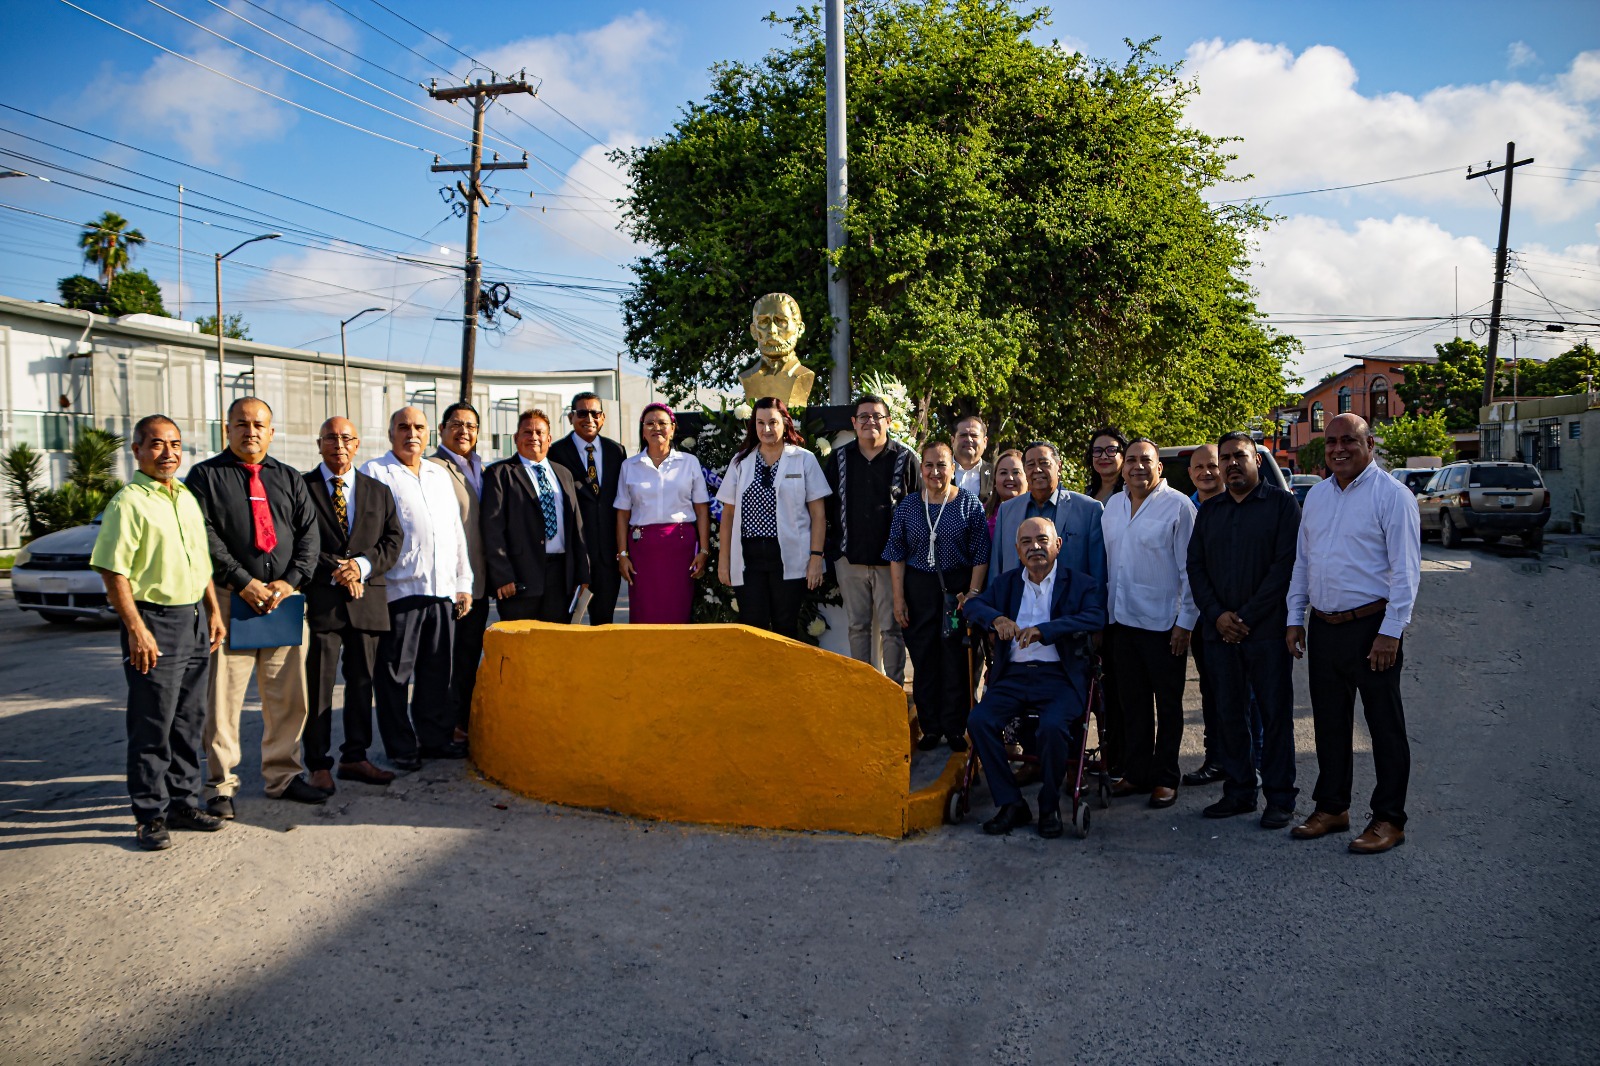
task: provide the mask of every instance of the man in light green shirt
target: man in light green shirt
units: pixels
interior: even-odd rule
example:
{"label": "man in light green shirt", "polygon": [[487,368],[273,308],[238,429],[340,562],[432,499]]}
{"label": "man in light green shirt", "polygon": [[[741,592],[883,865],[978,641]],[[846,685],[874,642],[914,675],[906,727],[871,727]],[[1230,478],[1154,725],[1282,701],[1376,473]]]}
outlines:
{"label": "man in light green shirt", "polygon": [[135,426],[131,447],[140,471],[106,506],[90,563],[101,574],[110,603],[123,623],[124,672],[129,686],[126,721],[128,740],[127,778],[139,845],[150,851],[170,847],[169,827],[205,831],[220,830],[226,822],[203,809],[200,747],[206,704],[209,656],[224,640],[227,631],[211,581],[212,566],[204,517],[192,493],[175,476],[183,458],[179,427],[164,415],[149,415]]}

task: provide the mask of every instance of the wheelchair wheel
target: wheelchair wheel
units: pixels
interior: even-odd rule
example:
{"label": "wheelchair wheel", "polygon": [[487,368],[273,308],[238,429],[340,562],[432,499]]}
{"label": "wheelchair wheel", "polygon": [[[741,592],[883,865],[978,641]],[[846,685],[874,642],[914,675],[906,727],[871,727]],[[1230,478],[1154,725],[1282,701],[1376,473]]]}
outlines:
{"label": "wheelchair wheel", "polygon": [[1112,796],[1110,783],[1102,777],[1098,785],[1097,794],[1098,805],[1101,809],[1105,809],[1109,808]]}
{"label": "wheelchair wheel", "polygon": [[967,810],[967,804],[961,790],[953,789],[948,793],[945,805],[944,815],[946,823],[953,825],[961,823]]}
{"label": "wheelchair wheel", "polygon": [[1088,804],[1080,804],[1074,812],[1073,821],[1077,836],[1082,839],[1087,837],[1090,825],[1091,813]]}

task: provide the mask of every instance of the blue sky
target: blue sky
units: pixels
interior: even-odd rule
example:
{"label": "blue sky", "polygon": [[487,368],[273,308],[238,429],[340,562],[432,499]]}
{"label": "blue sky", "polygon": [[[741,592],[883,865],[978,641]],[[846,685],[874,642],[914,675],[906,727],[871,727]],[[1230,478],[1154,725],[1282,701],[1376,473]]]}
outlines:
{"label": "blue sky", "polygon": [[[479,351],[487,365],[536,369],[609,365],[623,344],[615,294],[637,249],[615,232],[610,200],[623,190],[604,152],[664,134],[684,102],[702,96],[713,61],[756,58],[781,40],[759,17],[773,4],[741,2],[571,4],[382,0],[72,0],[9,4],[0,65],[0,100],[31,115],[0,108],[0,165],[53,179],[0,181],[0,202],[78,224],[109,208],[127,216],[150,240],[135,259],[164,285],[170,310],[178,309],[176,185],[185,185],[183,312],[190,319],[211,307],[210,255],[254,234],[280,228],[286,238],[246,248],[227,262],[226,296],[261,341],[337,349],[337,320],[376,303],[395,312],[364,317],[351,331],[352,354],[450,365],[459,351],[459,275],[395,261],[394,252],[460,261],[464,233],[428,169],[432,151],[462,159],[460,110],[431,111],[417,82],[467,73],[474,59],[542,79],[540,95],[491,116],[492,148],[535,158],[530,171],[501,176],[482,232],[488,277],[512,285],[524,323]],[[1304,339],[1303,372],[1318,375],[1350,352],[1418,353],[1452,333],[1448,323],[1327,322],[1328,317],[1438,316],[1480,307],[1488,300],[1499,207],[1486,181],[1465,182],[1463,167],[1501,154],[1510,138],[1538,164],[1518,172],[1512,242],[1518,252],[1508,312],[1571,324],[1600,315],[1600,5],[1579,2],[1325,3],[1170,2],[1056,3],[1050,35],[1095,57],[1121,57],[1124,38],[1160,37],[1163,56],[1182,60],[1202,89],[1189,118],[1208,132],[1243,136],[1237,173],[1256,176],[1223,196],[1280,194],[1448,170],[1428,177],[1271,201],[1282,220],[1260,238],[1253,275],[1262,308]],[[77,271],[74,225],[0,208],[0,293],[49,299],[57,278]],[[235,78],[236,82],[167,54],[84,12],[89,12]],[[1528,331],[1522,353],[1554,354],[1570,340]],[[366,131],[357,131],[240,85],[241,81]],[[207,32],[206,27],[279,62],[279,67]]]}

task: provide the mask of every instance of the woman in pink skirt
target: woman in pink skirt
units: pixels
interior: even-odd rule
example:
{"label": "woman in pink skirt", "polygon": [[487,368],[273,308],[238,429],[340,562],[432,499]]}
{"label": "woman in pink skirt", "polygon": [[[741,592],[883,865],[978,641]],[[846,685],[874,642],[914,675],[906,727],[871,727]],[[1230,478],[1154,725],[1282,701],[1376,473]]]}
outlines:
{"label": "woman in pink skirt", "polygon": [[676,419],[670,406],[653,402],[642,411],[640,426],[643,450],[623,461],[615,501],[619,553],[617,561],[622,578],[630,584],[629,617],[632,624],[689,624],[695,581],[703,573],[709,559],[709,496],[702,466],[696,457],[672,448]]}

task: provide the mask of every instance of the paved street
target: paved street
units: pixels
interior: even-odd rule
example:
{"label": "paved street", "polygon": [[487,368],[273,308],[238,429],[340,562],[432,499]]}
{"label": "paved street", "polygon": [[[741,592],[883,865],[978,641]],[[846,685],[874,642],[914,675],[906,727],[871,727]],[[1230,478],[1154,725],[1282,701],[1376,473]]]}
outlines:
{"label": "paved street", "polygon": [[[897,843],[832,835],[723,831],[647,823],[531,803],[481,783],[462,767],[436,763],[385,790],[349,784],[322,810],[264,800],[249,760],[259,751],[259,715],[248,715],[242,820],[217,835],[182,834],[166,854],[135,851],[122,777],[122,688],[114,630],[48,626],[0,602],[0,1062],[66,1062],[1035,1063],[1600,1062],[1600,816],[1594,762],[1600,747],[1600,567],[1546,551],[1542,570],[1514,552],[1432,547],[1404,669],[1414,763],[1408,844],[1384,857],[1350,856],[1343,840],[1299,843],[1247,820],[1203,821],[1209,790],[1185,790],[1167,812],[1128,799],[1097,815],[1089,839],[983,838],[973,821]],[[1308,811],[1315,774],[1302,666],[1298,673],[1301,810]],[[1354,818],[1364,817],[1371,759],[1358,756]],[[1198,710],[1191,710],[1188,751],[1199,741]],[[779,705],[781,685],[751,695]]]}

